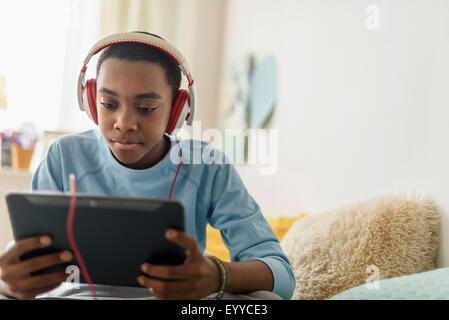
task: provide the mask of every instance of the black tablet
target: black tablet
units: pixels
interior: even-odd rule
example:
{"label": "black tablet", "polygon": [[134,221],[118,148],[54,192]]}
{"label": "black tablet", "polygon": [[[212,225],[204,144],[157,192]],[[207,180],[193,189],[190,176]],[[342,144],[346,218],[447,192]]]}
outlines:
{"label": "black tablet", "polygon": [[[140,267],[145,261],[160,265],[171,265],[182,264],[185,258],[185,249],[165,238],[165,233],[168,228],[173,228],[184,231],[185,227],[184,216],[184,208],[181,202],[155,199],[126,198],[101,196],[90,196],[78,194],[73,229],[73,234],[77,245],[93,283],[124,286],[140,286],[137,281],[138,274],[142,274]],[[66,229],[69,206],[71,195],[61,193],[32,193],[10,192],[6,196],[10,219],[15,240],[40,235],[48,235],[52,237],[52,243],[49,247],[37,249],[29,252],[22,256],[20,260],[25,260],[38,255],[56,252],[66,249],[70,250]],[[38,274],[59,270],[65,270],[70,265],[80,266],[74,257],[71,262],[40,270]],[[86,282],[81,272],[80,277],[81,282]]]}

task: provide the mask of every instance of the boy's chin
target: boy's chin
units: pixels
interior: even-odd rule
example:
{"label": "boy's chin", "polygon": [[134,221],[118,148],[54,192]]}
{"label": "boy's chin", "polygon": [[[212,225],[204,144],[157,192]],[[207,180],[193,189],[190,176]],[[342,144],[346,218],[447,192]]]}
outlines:
{"label": "boy's chin", "polygon": [[135,159],[125,158],[120,158],[116,156],[116,159],[122,164],[127,166],[131,166],[137,162],[139,160]]}
{"label": "boy's chin", "polygon": [[[137,163],[142,157],[138,156],[140,155],[133,154],[129,154],[127,155],[122,152],[112,151],[112,153],[114,157],[117,161],[123,165],[128,166],[132,166],[132,165]],[[127,152],[130,153],[132,152]]]}

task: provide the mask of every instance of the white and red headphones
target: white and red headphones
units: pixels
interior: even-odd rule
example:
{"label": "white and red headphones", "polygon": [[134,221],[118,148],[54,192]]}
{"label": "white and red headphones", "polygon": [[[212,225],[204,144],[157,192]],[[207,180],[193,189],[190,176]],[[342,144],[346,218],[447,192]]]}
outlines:
{"label": "white and red headphones", "polygon": [[166,133],[170,134],[175,130],[179,130],[186,120],[189,126],[191,126],[194,118],[196,99],[196,88],[187,63],[185,59],[180,52],[166,41],[155,36],[147,34],[134,32],[127,32],[110,35],[100,40],[93,46],[84,60],[83,65],[78,78],[78,83],[77,92],[79,107],[81,111],[85,111],[90,118],[98,125],[98,119],[96,101],[96,78],[90,79],[85,83],[84,81],[88,63],[93,56],[104,49],[112,45],[120,43],[139,43],[150,46],[163,52],[178,66],[183,74],[187,77],[188,83],[188,90],[179,89],[172,107],[168,124],[166,129]]}

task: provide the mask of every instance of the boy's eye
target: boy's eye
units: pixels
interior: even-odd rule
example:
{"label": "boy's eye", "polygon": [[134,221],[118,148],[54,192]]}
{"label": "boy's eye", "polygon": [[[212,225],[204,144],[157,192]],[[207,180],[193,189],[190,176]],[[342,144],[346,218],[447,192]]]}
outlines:
{"label": "boy's eye", "polygon": [[153,111],[158,108],[156,107],[138,107],[138,110],[144,112],[144,113],[148,113]]}
{"label": "boy's eye", "polygon": [[[149,113],[158,108],[156,107],[137,107],[137,109],[143,113]],[[116,105],[111,103],[101,102],[100,103],[105,109],[110,110],[114,110],[116,107]]]}
{"label": "boy's eye", "polygon": [[101,105],[104,105],[102,106],[109,110],[111,110],[115,107],[113,106],[115,105],[107,103],[103,102],[101,102]]}

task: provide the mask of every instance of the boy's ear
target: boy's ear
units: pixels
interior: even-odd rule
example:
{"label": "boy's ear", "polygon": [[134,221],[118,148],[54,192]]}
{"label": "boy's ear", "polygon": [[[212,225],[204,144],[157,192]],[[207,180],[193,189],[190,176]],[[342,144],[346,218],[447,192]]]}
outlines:
{"label": "boy's ear", "polygon": [[174,102],[172,106],[168,123],[166,130],[166,133],[170,135],[175,130],[181,128],[184,123],[186,119],[189,108],[189,94],[187,90],[180,89],[177,94]]}
{"label": "boy's ear", "polygon": [[86,83],[86,85],[82,87],[81,91],[82,97],[82,101],[83,111],[85,111],[89,118],[93,121],[98,125],[98,120],[96,102],[96,79],[89,79]]}

